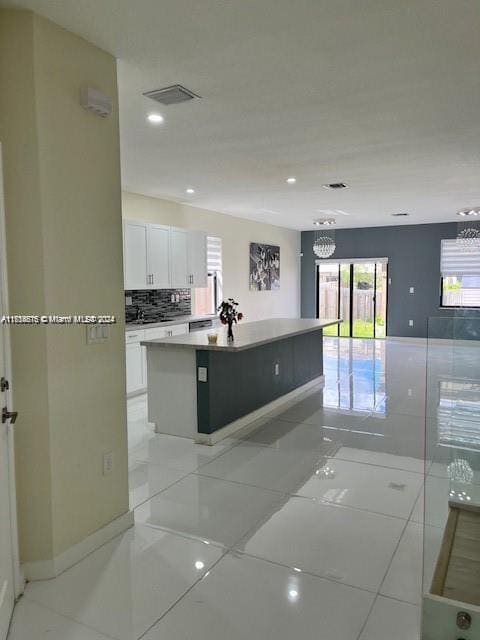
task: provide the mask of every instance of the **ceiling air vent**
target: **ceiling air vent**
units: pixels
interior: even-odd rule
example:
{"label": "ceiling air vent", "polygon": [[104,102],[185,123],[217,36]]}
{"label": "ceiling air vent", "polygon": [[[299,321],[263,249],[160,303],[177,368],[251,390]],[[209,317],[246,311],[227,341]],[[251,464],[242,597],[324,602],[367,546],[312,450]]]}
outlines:
{"label": "ceiling air vent", "polygon": [[177,104],[201,97],[181,85],[177,84],[171,86],[143,93],[143,95],[165,105]]}
{"label": "ceiling air vent", "polygon": [[336,190],[348,188],[348,184],[341,182],[336,182],[338,183],[334,183],[324,184],[323,187],[327,189]]}

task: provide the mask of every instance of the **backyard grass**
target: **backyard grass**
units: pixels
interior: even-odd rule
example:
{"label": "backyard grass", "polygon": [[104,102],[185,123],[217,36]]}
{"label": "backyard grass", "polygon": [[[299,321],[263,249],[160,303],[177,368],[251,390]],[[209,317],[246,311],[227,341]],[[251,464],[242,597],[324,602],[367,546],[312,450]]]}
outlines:
{"label": "backyard grass", "polygon": [[[353,337],[373,338],[373,321],[355,320],[353,324]],[[350,324],[347,322],[343,322],[340,326],[340,337],[348,337],[350,334]],[[337,336],[337,325],[324,328],[324,335],[331,336]],[[376,332],[376,338],[385,338],[385,327],[377,323]]]}

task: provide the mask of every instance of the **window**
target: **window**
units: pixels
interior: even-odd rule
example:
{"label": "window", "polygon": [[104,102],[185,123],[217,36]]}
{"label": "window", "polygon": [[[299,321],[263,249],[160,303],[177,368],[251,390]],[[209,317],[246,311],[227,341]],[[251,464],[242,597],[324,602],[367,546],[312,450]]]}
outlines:
{"label": "window", "polygon": [[193,313],[196,315],[204,315],[215,314],[222,299],[222,241],[220,237],[207,236],[207,261],[208,279],[206,288],[196,288],[193,293]]}
{"label": "window", "polygon": [[441,307],[457,307],[480,308],[480,247],[473,250],[466,250],[455,240],[442,240],[441,249]]}

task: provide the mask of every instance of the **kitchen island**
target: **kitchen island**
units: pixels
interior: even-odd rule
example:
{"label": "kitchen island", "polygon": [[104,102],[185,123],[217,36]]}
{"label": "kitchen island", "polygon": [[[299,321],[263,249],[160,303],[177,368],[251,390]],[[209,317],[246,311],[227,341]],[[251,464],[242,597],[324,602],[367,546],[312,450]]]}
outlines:
{"label": "kitchen island", "polygon": [[[161,339],[142,341],[147,350],[148,392],[148,420],[154,423],[157,432],[190,438],[201,444],[213,444],[239,430],[302,393],[323,383],[323,329],[342,320],[271,319],[234,325],[234,342],[228,342],[226,328],[203,331]],[[207,336],[213,332],[218,334],[217,344],[210,344]]]}

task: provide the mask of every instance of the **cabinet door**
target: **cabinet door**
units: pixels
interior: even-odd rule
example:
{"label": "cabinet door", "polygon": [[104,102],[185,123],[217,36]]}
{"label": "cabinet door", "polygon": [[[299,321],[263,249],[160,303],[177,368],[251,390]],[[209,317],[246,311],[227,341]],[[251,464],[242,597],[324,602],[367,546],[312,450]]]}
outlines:
{"label": "cabinet door", "polygon": [[131,393],[143,389],[145,386],[144,371],[144,356],[143,349],[138,341],[137,343],[131,343],[126,345],[126,379],[127,393]]}
{"label": "cabinet door", "polygon": [[171,283],[171,288],[187,288],[192,285],[189,283],[188,260],[188,232],[178,229],[171,229],[170,236],[170,251]]}
{"label": "cabinet door", "polygon": [[141,222],[125,221],[124,224],[124,286],[126,290],[139,289],[146,289],[148,284],[147,273],[147,225]]}
{"label": "cabinet door", "polygon": [[189,325],[187,324],[181,324],[179,325],[175,325],[170,327],[171,332],[172,331],[171,335],[174,336],[189,333]]}
{"label": "cabinet door", "polygon": [[208,274],[207,273],[207,241],[205,232],[201,231],[188,231],[188,251],[189,273],[189,282],[191,286],[202,288],[207,287]]}
{"label": "cabinet door", "polygon": [[147,232],[147,256],[148,274],[150,277],[150,288],[160,289],[161,288],[170,288],[169,249],[169,228],[158,225],[148,225]]}

